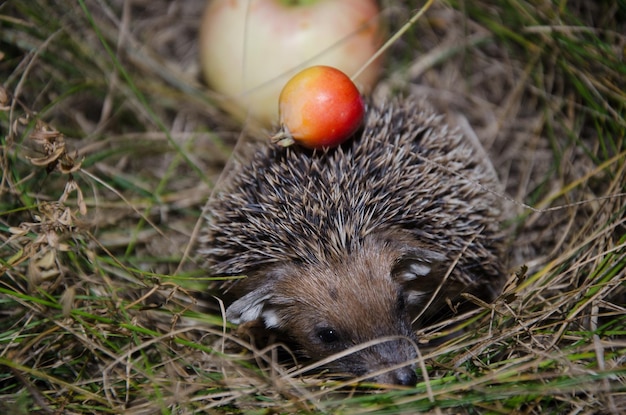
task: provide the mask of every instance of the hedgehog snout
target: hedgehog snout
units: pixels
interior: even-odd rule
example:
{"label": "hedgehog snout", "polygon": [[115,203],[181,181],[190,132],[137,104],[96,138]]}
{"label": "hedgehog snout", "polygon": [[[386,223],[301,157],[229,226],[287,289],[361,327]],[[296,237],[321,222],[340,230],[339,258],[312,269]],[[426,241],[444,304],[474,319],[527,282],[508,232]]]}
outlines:
{"label": "hedgehog snout", "polygon": [[415,370],[415,365],[410,365],[392,371],[388,371],[372,378],[371,380],[375,383],[386,384],[391,385],[414,386],[417,382],[417,376]]}
{"label": "hedgehog snout", "polygon": [[339,371],[348,372],[358,376],[372,375],[366,381],[375,383],[411,386],[415,385],[417,380],[415,360],[417,356],[414,338],[412,336],[393,339],[394,340],[380,339],[379,343],[349,355],[335,362],[334,366]]}

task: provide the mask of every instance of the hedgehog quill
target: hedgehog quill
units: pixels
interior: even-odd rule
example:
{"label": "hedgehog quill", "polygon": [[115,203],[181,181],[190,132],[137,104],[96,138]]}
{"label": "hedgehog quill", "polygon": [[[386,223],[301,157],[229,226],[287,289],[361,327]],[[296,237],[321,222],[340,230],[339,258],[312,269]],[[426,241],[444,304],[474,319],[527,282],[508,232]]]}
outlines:
{"label": "hedgehog quill", "polygon": [[255,322],[291,340],[304,356],[318,360],[371,340],[383,340],[335,361],[328,367],[334,372],[357,376],[375,373],[370,380],[381,383],[415,385],[415,329],[425,321],[433,321],[450,312],[449,304],[463,304],[462,293],[469,293],[486,301],[494,300],[503,282],[500,229],[502,207],[496,192],[500,184],[488,160],[478,154],[473,144],[424,104],[410,99],[397,99],[383,105],[369,105],[363,129],[340,147],[319,151],[256,144],[251,160],[238,163],[220,193],[210,203],[210,212],[200,240],[199,254],[213,276],[245,275],[243,279],[226,283],[223,289],[234,299],[227,309],[226,318],[236,324]]}

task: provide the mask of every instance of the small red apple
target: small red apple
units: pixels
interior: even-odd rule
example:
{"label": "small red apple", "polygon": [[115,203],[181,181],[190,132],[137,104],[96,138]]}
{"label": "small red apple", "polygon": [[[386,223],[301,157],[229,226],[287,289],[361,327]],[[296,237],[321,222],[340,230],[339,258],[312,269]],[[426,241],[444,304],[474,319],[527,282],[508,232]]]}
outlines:
{"label": "small red apple", "polygon": [[[204,14],[200,32],[200,56],[202,69],[207,82],[213,90],[223,95],[231,104],[224,106],[240,119],[250,116],[266,125],[276,123],[278,116],[276,103],[283,86],[290,77],[303,68],[315,65],[328,65],[339,69],[349,75],[356,73],[361,67],[380,47],[383,41],[379,16],[379,8],[376,0],[213,0],[209,4]],[[379,74],[381,63],[379,58],[354,80],[365,94],[372,88]]]}
{"label": "small red apple", "polygon": [[358,90],[354,84],[346,74],[334,68],[326,66],[314,66],[300,72],[290,79],[282,90],[279,99],[279,112],[280,130],[271,140],[285,147],[296,142],[308,148],[315,149],[337,146],[350,137],[362,124],[365,111],[364,103]]}

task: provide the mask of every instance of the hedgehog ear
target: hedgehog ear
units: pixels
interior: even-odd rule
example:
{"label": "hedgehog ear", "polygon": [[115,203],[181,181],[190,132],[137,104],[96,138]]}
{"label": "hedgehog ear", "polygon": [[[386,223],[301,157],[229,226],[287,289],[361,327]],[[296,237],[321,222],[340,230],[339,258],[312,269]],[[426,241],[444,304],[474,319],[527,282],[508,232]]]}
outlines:
{"label": "hedgehog ear", "polygon": [[405,247],[404,253],[395,264],[393,271],[393,275],[401,282],[411,282],[430,275],[442,265],[446,258],[444,254],[428,249],[420,247]]}
{"label": "hedgehog ear", "polygon": [[[279,312],[280,306],[289,304],[291,300],[278,294],[279,290],[276,290],[276,285],[279,280],[290,274],[289,270],[284,267],[279,267],[275,269],[265,270],[263,274],[263,283],[235,301],[226,309],[226,316],[227,320],[236,324],[240,324],[257,320],[262,320],[267,328],[277,328],[281,326],[283,320]],[[256,278],[261,278],[257,274]]]}
{"label": "hedgehog ear", "polygon": [[423,298],[428,297],[440,281],[442,274],[446,269],[445,261],[446,256],[442,253],[421,247],[414,247],[405,247],[404,253],[397,261],[392,270],[392,276],[399,284],[403,286],[408,305],[419,305]]}
{"label": "hedgehog ear", "polygon": [[227,320],[235,324],[239,324],[256,320],[262,317],[262,314],[267,303],[272,298],[273,284],[264,284],[233,302],[226,310],[226,316]]}

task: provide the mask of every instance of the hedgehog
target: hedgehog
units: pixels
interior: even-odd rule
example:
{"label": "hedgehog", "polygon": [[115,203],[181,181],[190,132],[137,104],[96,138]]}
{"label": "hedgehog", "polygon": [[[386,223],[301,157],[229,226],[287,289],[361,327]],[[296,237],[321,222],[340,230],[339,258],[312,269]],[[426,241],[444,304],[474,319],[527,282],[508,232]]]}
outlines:
{"label": "hedgehog", "polygon": [[336,148],[311,151],[295,146],[284,148],[266,143],[251,144],[251,157],[237,162],[220,192],[209,201],[209,212],[201,235],[198,253],[211,276],[237,276],[220,287],[230,300],[225,316],[231,323],[257,325],[290,341],[303,357],[318,360],[354,348],[328,364],[329,371],[386,384],[412,385],[416,384],[416,330],[425,322],[431,322],[471,304],[464,294],[470,294],[485,301],[493,301],[503,284],[500,185],[493,167],[470,140],[422,101],[410,98],[396,98],[380,104],[369,103],[363,126],[350,140]]}

